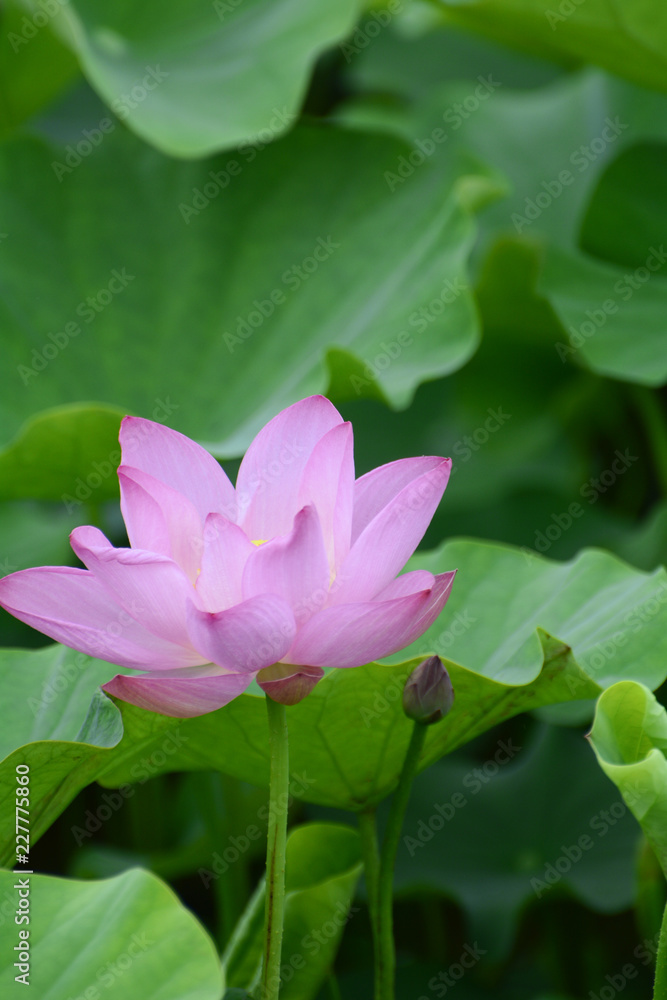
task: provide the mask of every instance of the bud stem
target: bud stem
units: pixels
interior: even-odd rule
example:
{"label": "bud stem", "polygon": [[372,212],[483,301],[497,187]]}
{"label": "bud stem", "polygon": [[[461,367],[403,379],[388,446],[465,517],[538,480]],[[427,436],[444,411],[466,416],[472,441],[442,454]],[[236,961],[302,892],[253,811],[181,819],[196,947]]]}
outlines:
{"label": "bud stem", "polygon": [[377,826],[375,815],[375,809],[371,808],[359,813],[359,834],[361,838],[361,848],[364,860],[364,877],[366,881],[366,892],[368,896],[368,910],[370,917],[373,934],[373,946],[376,951],[378,941],[377,928],[378,886],[380,875],[380,852],[378,847]]}
{"label": "bud stem", "polygon": [[395,982],[395,951],[393,935],[393,880],[396,856],[406,810],[419,760],[427,732],[427,726],[415,721],[397,788],[392,799],[388,820],[381,852],[378,886],[377,920],[378,959],[376,966],[375,1000],[394,1000]]}
{"label": "bud stem", "polygon": [[266,877],[265,922],[265,945],[260,994],[263,1000],[278,1000],[280,985],[281,957],[284,917],[286,838],[289,788],[288,735],[285,706],[274,701],[267,695],[266,699],[268,714],[271,759],[270,768],[270,790]]}
{"label": "bud stem", "polygon": [[657,955],[656,960],[656,966],[653,1000],[667,1000],[667,906],[664,913],[661,929]]}

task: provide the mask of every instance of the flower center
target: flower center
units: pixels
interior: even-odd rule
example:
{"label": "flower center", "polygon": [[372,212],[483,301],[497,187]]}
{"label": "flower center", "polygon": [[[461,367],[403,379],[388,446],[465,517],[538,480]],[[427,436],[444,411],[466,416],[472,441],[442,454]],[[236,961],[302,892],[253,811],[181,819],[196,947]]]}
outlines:
{"label": "flower center", "polygon": [[258,546],[265,544],[267,540],[266,539],[262,540],[258,540],[251,540],[253,545]]}

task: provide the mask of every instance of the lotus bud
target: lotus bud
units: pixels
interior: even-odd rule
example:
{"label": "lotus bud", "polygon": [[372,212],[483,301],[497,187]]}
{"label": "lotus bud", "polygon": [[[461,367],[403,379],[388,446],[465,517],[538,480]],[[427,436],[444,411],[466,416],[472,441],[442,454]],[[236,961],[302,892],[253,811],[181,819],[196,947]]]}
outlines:
{"label": "lotus bud", "polygon": [[403,695],[403,707],[407,716],[415,721],[424,725],[429,725],[439,721],[450,712],[454,701],[454,692],[449,675],[440,658],[434,655],[420,663],[413,671],[405,685]]}

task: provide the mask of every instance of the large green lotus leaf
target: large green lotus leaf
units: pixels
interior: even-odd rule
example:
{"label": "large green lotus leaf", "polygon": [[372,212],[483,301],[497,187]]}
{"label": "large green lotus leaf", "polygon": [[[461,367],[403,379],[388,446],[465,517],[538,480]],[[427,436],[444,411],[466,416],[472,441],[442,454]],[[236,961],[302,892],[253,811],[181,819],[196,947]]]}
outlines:
{"label": "large green lotus leaf", "polygon": [[[510,526],[502,523],[503,514],[516,515],[519,534],[499,536],[517,544],[532,544],[531,527],[549,523],[552,510],[564,509],[586,479],[587,462],[581,459],[581,427],[572,434],[561,401],[575,390],[575,381],[585,382],[581,371],[556,363],[552,340],[533,335],[541,314],[549,312],[542,301],[541,307],[520,314],[526,325],[525,337],[499,315],[497,325],[486,329],[480,348],[468,364],[452,375],[420,386],[408,410],[388,413],[382,403],[365,399],[342,405],[343,416],[353,422],[355,441],[355,465],[359,474],[408,454],[441,454],[453,457],[452,479],[426,535],[426,544],[436,544],[444,537],[479,530],[480,520],[488,537],[496,537]],[[501,277],[510,300],[516,288],[515,269],[505,266]],[[586,543],[577,524],[565,537],[573,552]],[[543,515],[533,491],[545,493],[548,506]],[[590,538],[590,516],[581,519]],[[593,398],[590,409],[597,410],[597,399]],[[524,378],[527,367],[531,372],[531,380]],[[504,374],[499,386],[498,371]],[[384,433],[376,432],[381,423]],[[581,397],[583,385],[576,390]]]}
{"label": "large green lotus leaf", "polygon": [[607,167],[597,184],[581,226],[580,245],[587,252],[601,259],[633,269],[644,265],[650,246],[660,247],[667,230],[667,201],[665,197],[664,180],[667,170],[667,143],[639,143],[622,151]]}
{"label": "large green lotus leaf", "polygon": [[[395,129],[408,140],[434,144],[429,160],[441,163],[446,171],[462,154],[471,154],[507,179],[511,193],[484,213],[481,230],[485,235],[511,232],[533,241],[548,239],[564,246],[576,246],[580,225],[596,183],[609,163],[623,150],[640,142],[667,138],[667,96],[652,93],[592,70],[560,78],[547,86],[529,90],[508,90],[503,77],[487,72],[474,79],[445,83],[430,90],[422,99],[394,114]],[[344,108],[339,117],[345,122]]]}
{"label": "large green lotus leaf", "polygon": [[521,914],[531,903],[571,893],[584,904],[601,912],[616,912],[631,906],[635,895],[635,858],[638,830],[622,801],[601,775],[580,732],[545,726],[526,743],[521,737],[485,744],[485,758],[443,760],[416,779],[397,856],[396,889],[401,894],[441,893],[461,903],[471,921],[466,941],[476,939],[487,952],[484,963],[504,959],[513,943]]}
{"label": "large green lotus leaf", "polygon": [[[447,528],[442,524],[440,536],[479,534],[479,507],[485,507],[483,536],[537,549],[556,559],[569,559],[586,546],[609,548],[637,567],[650,570],[665,559],[637,562],[631,548],[622,547],[633,535],[642,497],[651,496],[651,461],[645,461],[646,445],[640,424],[628,417],[633,402],[610,381],[577,365],[560,362],[557,344],[568,344],[553,309],[535,290],[541,260],[529,241],[516,236],[499,238],[485,258],[476,290],[484,331],[481,347],[470,363],[452,377],[447,397],[461,390],[459,410],[471,412],[470,401],[481,400],[480,384],[485,386],[487,399],[498,394],[492,363],[502,366],[504,410],[513,416],[487,439],[484,418],[466,426],[476,452],[462,447],[466,440],[458,435],[457,450],[467,464],[454,461],[454,470],[463,471],[454,488],[447,489],[440,513],[450,510],[455,514]],[[594,480],[617,460],[616,450],[631,452],[630,475],[616,477],[614,507],[607,503]],[[559,534],[553,525],[574,502],[579,513],[568,530]],[[463,496],[468,500],[467,513],[457,509]],[[526,380],[523,359],[528,363],[532,379]],[[545,545],[544,533],[547,526],[552,536]],[[489,490],[494,499],[488,504],[485,498]],[[476,374],[475,384],[463,385]]]}
{"label": "large green lotus leaf", "polygon": [[313,65],[319,54],[351,31],[360,7],[359,0],[343,0],[335,5],[319,0],[303,4],[288,0],[196,0],[187,4],[184,0],[148,0],[138,11],[134,3],[91,0],[70,0],[55,20],[65,40],[70,44],[90,82],[115,113],[143,138],[173,156],[198,157],[247,141],[267,142],[290,126],[297,117]]}
{"label": "large green lotus leaf", "polygon": [[[8,821],[16,784],[16,765],[26,764],[31,768],[30,837],[33,844],[59,815],[80,789],[94,780],[99,767],[99,757],[104,748],[118,745],[123,733],[122,721],[116,707],[100,694],[96,697],[97,688],[115,673],[114,668],[61,646],[53,645],[37,650],[1,650],[3,725],[0,740],[2,757],[8,756],[3,766],[0,784],[0,805],[6,818],[0,826],[1,863],[11,863],[13,858],[13,824]],[[85,728],[87,718],[92,725]]]}
{"label": "large green lotus leaf", "polygon": [[[75,57],[55,36],[49,28],[50,17],[42,7],[32,8],[15,0],[2,5],[0,16],[0,136],[7,134],[53,101],[79,73]],[[61,5],[54,0],[53,8],[56,13]]]}
{"label": "large green lotus leaf", "polygon": [[[251,158],[246,154],[194,163],[170,160],[117,129],[58,185],[51,162],[65,163],[63,150],[27,138],[6,144],[0,159],[0,211],[11,236],[3,249],[4,280],[0,293],[5,361],[0,379],[2,442],[12,450],[5,460],[9,495],[75,496],[79,478],[86,484],[118,448],[110,432],[117,413],[130,412],[164,422],[207,444],[219,455],[240,455],[256,431],[282,407],[310,393],[337,386],[336,397],[371,395],[404,407],[421,381],[456,370],[473,354],[478,342],[478,323],[466,274],[466,260],[475,235],[472,218],[460,203],[461,184],[424,165],[412,184],[392,193],[381,178],[408,150],[401,142],[385,137],[314,127],[300,129]],[[408,322],[418,308],[436,299],[425,337]],[[97,497],[116,489],[110,476],[96,490]],[[46,448],[51,452],[46,475],[41,462]]]}
{"label": "large green lotus leaf", "polygon": [[73,559],[67,534],[82,520],[68,513],[64,506],[25,501],[0,504],[0,550],[4,557],[0,564],[0,576],[25,568],[41,565],[58,565]]}
{"label": "large green lotus leaf", "polygon": [[[437,126],[446,136],[431,159],[447,164],[466,149],[507,177],[513,193],[484,212],[483,233],[493,248],[485,263],[483,313],[485,322],[508,309],[503,255],[496,252],[499,238],[510,232],[527,246],[522,268],[526,292],[509,301],[516,317],[514,326],[539,325],[538,338],[553,337],[554,316],[536,315],[535,288],[553,310],[561,329],[554,351],[554,362],[581,361],[600,374],[651,385],[662,385],[667,377],[667,353],[664,349],[667,290],[664,249],[659,238],[664,231],[662,181],[667,117],[667,98],[589,71],[530,92],[503,91],[501,79],[484,84],[474,82],[445,86],[404,114],[403,133],[423,143]],[[580,252],[579,241],[584,248],[604,261]],[[544,263],[539,248],[549,247]]]}
{"label": "large green lotus leaf", "polygon": [[[607,546],[627,533],[632,521],[611,508],[589,485],[592,472],[597,475],[615,459],[614,450],[629,448],[639,459],[615,488],[616,499],[633,510],[646,489],[650,495],[650,471],[636,421],[628,420],[628,406],[607,380],[559,359],[554,345],[564,340],[562,328],[548,303],[534,292],[540,266],[534,243],[516,234],[498,239],[485,257],[475,292],[485,331],[480,347],[468,364],[445,378],[420,386],[408,410],[388,414],[379,403],[367,399],[343,405],[342,413],[354,423],[355,459],[360,472],[411,453],[452,455],[454,477],[430,526],[426,544],[435,544],[447,536],[481,535],[520,545],[533,546],[546,525],[553,532],[553,515],[566,510],[574,501],[582,515],[559,537],[549,539],[548,555],[553,558],[570,558],[585,545]],[[591,454],[599,453],[601,440],[612,443],[604,465],[591,464]],[[377,432],[379,419],[386,430],[381,436]]]}
{"label": "large green lotus leaf", "polygon": [[[371,664],[348,671],[331,671],[306,700],[289,710],[288,722],[290,731],[290,762],[293,795],[310,802],[357,811],[384,799],[397,784],[412,726],[400,707],[404,683],[423,655],[396,665]],[[506,685],[446,660],[458,698],[447,725],[430,732],[421,761],[423,767],[507,717],[527,709],[556,701],[594,697],[600,687],[574,663],[567,646],[543,633],[535,636],[536,652],[537,675],[531,683]],[[249,782],[268,784],[269,762],[264,699],[247,693],[219,712],[179,724],[180,746],[163,764],[162,770],[215,767]],[[121,706],[127,739],[108,759],[108,764],[96,778],[102,785],[113,786],[129,780],[138,773],[140,755],[134,747],[129,728],[139,724],[143,734],[158,720],[160,736],[165,726],[161,718],[129,706]],[[236,749],[232,756],[227,748],[233,743]]]}
{"label": "large green lotus leaf", "polygon": [[[68,537],[70,531],[82,521],[79,507],[69,514],[64,506],[25,501],[21,502],[8,502],[0,504],[0,576],[28,567],[44,565],[57,565],[74,561]],[[31,645],[42,638],[39,634],[10,615],[0,608],[0,645]]]}
{"label": "large green lotus leaf", "polygon": [[403,652],[414,655],[426,649],[448,657],[479,673],[507,684],[528,683],[536,678],[543,661],[537,631],[538,627],[570,646],[572,656],[581,669],[605,687],[618,680],[631,678],[656,688],[664,681],[667,658],[667,572],[661,568],[649,574],[640,573],[604,551],[587,550],[570,562],[557,563],[512,547],[456,539],[429,553],[417,553],[407,566],[441,572],[446,566],[460,570],[444,613],[418,641]]}
{"label": "large green lotus leaf", "polygon": [[83,510],[85,504],[95,504],[118,496],[118,482],[116,470],[120,460],[119,429],[124,412],[113,407],[88,404],[71,404],[43,411],[26,421],[18,435],[0,455],[0,491],[5,499],[25,497],[62,501],[64,510],[71,515]]}
{"label": "large green lotus leaf", "polygon": [[574,57],[587,62],[592,61],[618,75],[647,87],[667,92],[667,11],[657,3],[617,4],[602,0],[588,0],[583,4],[561,4],[548,0],[439,0],[440,8],[450,22],[525,51],[557,59]]}
{"label": "large green lotus leaf", "polygon": [[599,699],[590,738],[599,763],[606,775],[616,784],[629,808],[641,825],[666,875],[667,869],[667,712],[646,686],[627,679],[608,688]]}
{"label": "large green lotus leaf", "polygon": [[[417,101],[447,80],[471,79],[491,73],[508,88],[538,87],[549,82],[562,72],[561,68],[547,63],[530,54],[520,54],[488,40],[451,26],[431,25],[420,30],[413,23],[415,8],[405,7],[398,11],[386,29],[371,39],[363,32],[364,21],[342,46],[347,73],[356,92],[385,95]],[[367,24],[374,18],[372,13]]]}
{"label": "large green lotus leaf", "polygon": [[[295,798],[356,811],[382,800],[395,789],[412,729],[400,706],[405,679],[427,652],[434,651],[445,659],[456,691],[456,703],[445,724],[431,727],[420,762],[423,768],[502,720],[542,705],[596,697],[603,687],[629,675],[656,688],[667,674],[667,575],[663,569],[647,576],[606,554],[590,550],[569,564],[553,563],[512,548],[461,540],[415,558],[410,565],[437,571],[457,567],[461,570],[447,608],[439,621],[407,654],[412,660],[330,671],[305,700],[289,709],[291,788]],[[196,719],[176,720],[112,700],[94,691],[115,672],[113,668],[53,645],[37,652],[7,651],[1,654],[3,699],[9,721],[3,733],[2,797],[11,797],[16,764],[27,763],[34,770],[35,788],[32,806],[32,837],[37,840],[81,788],[95,779],[107,787],[143,782],[158,772],[214,768],[257,785],[268,784],[269,758],[264,697],[245,693],[224,708]],[[0,807],[5,858],[12,856],[11,828],[6,800]]]}
{"label": "large green lotus leaf", "polygon": [[[626,537],[633,522],[599,501],[601,493],[590,488],[591,473],[602,470],[591,466],[590,453],[602,439],[613,442],[611,450],[629,448],[640,460],[630,464],[631,474],[618,482],[641,497],[647,470],[643,450],[635,451],[636,435],[619,400],[609,399],[613,391],[608,381],[557,360],[553,346],[561,334],[554,320],[555,337],[541,342],[528,324],[541,318],[537,301],[532,313],[520,311],[526,328],[513,330],[509,314],[497,314],[497,326],[487,327],[479,349],[469,363],[452,375],[420,386],[409,409],[390,413],[379,401],[363,400],[342,404],[341,412],[354,426],[355,466],[359,474],[408,454],[441,454],[453,457],[452,480],[425,536],[425,547],[437,544],[445,537],[472,534],[547,551],[550,558],[571,559],[583,546],[604,546]],[[505,254],[502,278],[506,288],[508,312],[515,284],[510,255]],[[580,516],[562,533],[553,522],[575,502]],[[663,560],[657,559],[643,568],[652,568]],[[504,372],[500,389],[497,372]],[[550,312],[542,301],[541,313]],[[528,368],[532,379],[524,378]]]}
{"label": "large green lotus leaf", "polygon": [[[355,914],[349,910],[361,870],[360,846],[358,833],[349,827],[328,823],[308,823],[292,830],[287,841],[286,866],[285,927],[282,956],[283,984],[279,995],[286,1000],[313,1000],[332,966],[345,925]],[[248,905],[223,956],[225,978],[230,987],[247,988],[258,981],[262,963],[265,886],[263,881]]]}
{"label": "large green lotus leaf", "polygon": [[[29,923],[21,926],[5,919],[0,926],[1,955],[0,968],[0,989],[7,1000],[31,994],[43,1000],[68,1000],[72,998],[104,996],[108,1000],[220,1000],[223,989],[222,975],[214,944],[198,921],[165,884],[148,872],[136,868],[104,881],[69,880],[36,874],[26,877],[29,883]],[[18,972],[14,965],[20,929],[28,930],[30,963],[29,988],[14,979]],[[18,906],[19,894],[15,887],[22,874],[0,871],[0,891],[4,899],[12,898]]]}
{"label": "large green lotus leaf", "polygon": [[667,505],[666,501],[660,501],[648,514],[642,523],[632,531],[627,532],[613,543],[613,551],[622,558],[641,569],[649,570],[659,565],[667,564]]}
{"label": "large green lotus leaf", "polygon": [[666,326],[664,316],[667,305],[667,253],[663,244],[667,214],[663,181],[667,155],[667,144],[643,143],[622,151],[601,176],[581,224],[580,244],[585,252],[550,249],[538,288],[552,304],[566,335],[559,340],[558,353],[563,360],[579,359],[602,374],[647,385],[663,385],[667,378]]}
{"label": "large green lotus leaf", "polygon": [[[477,80],[441,86],[413,106],[394,115],[395,129],[418,144],[433,143],[432,161],[441,163],[445,171],[464,153],[470,153],[507,177],[513,193],[484,212],[482,224],[483,244],[492,246],[492,253],[485,259],[483,321],[512,309],[519,329],[537,319],[534,286],[556,314],[543,316],[534,337],[552,336],[555,318],[560,331],[553,360],[584,362],[600,374],[653,385],[664,383],[667,354],[663,349],[665,300],[664,262],[659,235],[664,231],[661,183],[667,125],[667,97],[589,71],[529,92],[504,91],[502,79],[487,75]],[[503,255],[496,252],[497,244],[511,233],[527,246],[521,271],[526,291],[517,298],[508,298]],[[587,250],[633,266],[621,268],[580,253],[579,240]],[[544,273],[540,275],[544,245],[548,247]]]}
{"label": "large green lotus leaf", "polygon": [[667,352],[665,348],[667,332],[667,281],[657,272],[667,264],[667,253],[664,246],[647,244],[643,265],[636,269],[604,263],[577,251],[549,250],[538,288],[552,305],[563,327],[563,335],[555,346],[561,361],[580,360],[600,374],[649,386],[661,386],[667,381]]}

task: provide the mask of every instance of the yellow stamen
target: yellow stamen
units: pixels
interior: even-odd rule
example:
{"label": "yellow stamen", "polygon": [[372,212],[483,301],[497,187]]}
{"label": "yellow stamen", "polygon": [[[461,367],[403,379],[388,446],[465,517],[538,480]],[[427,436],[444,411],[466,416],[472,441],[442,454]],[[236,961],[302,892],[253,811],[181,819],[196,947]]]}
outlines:
{"label": "yellow stamen", "polygon": [[267,539],[261,540],[262,539],[258,540],[251,540],[253,545],[259,546],[266,543]]}

